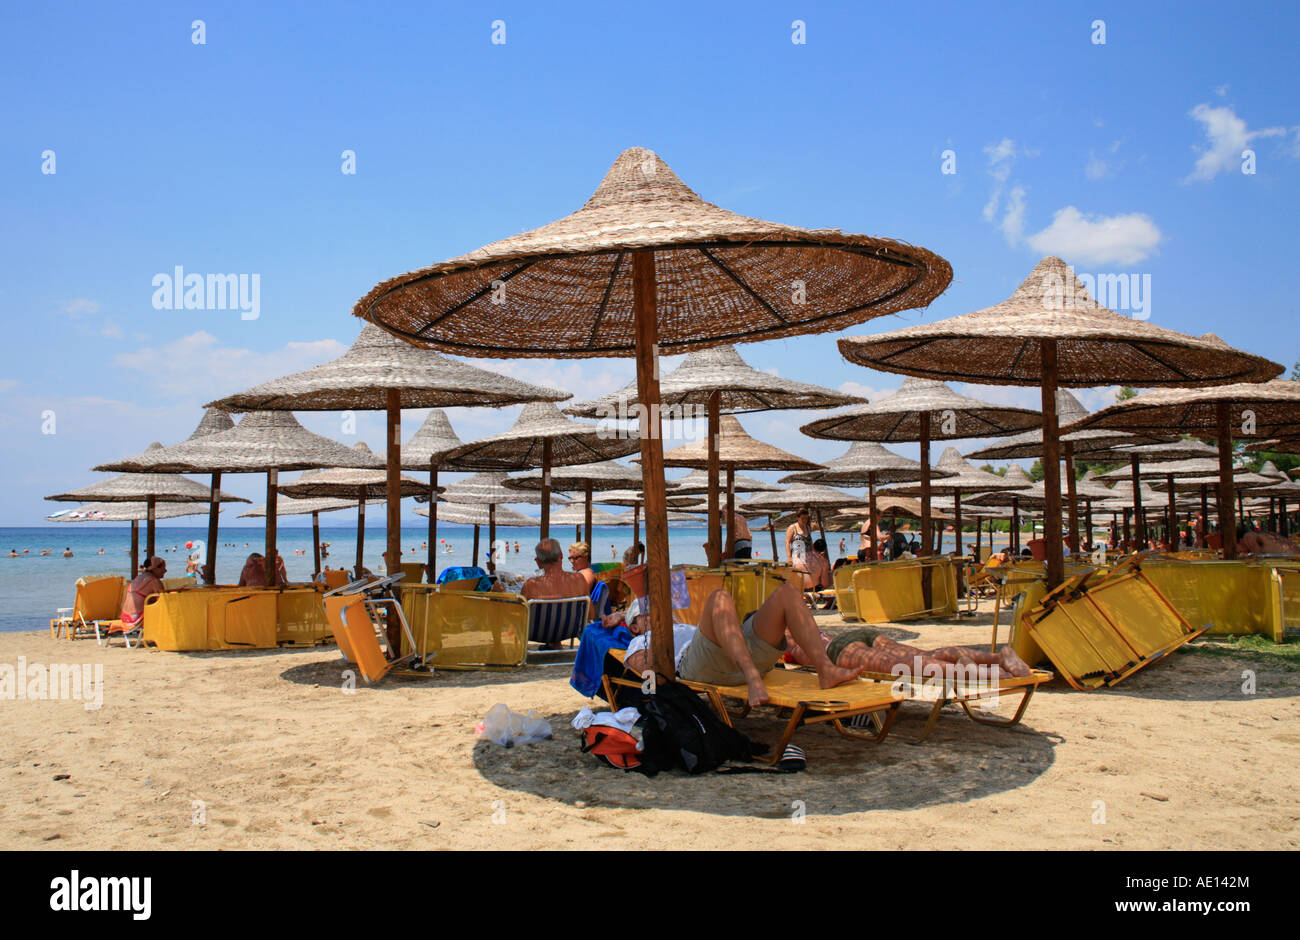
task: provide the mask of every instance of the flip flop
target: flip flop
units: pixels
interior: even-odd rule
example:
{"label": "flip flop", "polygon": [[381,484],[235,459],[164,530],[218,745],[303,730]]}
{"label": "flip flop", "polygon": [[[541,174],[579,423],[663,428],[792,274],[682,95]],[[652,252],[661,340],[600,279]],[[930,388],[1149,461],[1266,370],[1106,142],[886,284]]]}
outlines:
{"label": "flip flop", "polygon": [[790,744],[784,750],[777,766],[783,773],[793,773],[805,770],[807,765],[805,752],[798,746]]}

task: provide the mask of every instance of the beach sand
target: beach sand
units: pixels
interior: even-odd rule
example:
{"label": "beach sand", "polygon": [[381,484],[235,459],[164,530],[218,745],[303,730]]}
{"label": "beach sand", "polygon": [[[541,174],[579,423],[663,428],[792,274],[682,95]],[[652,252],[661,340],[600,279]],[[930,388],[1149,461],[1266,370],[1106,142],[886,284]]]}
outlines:
{"label": "beach sand", "polygon": [[[337,649],[181,654],[57,641],[40,632],[0,634],[0,663],[103,663],[103,708],[88,711],[80,701],[0,701],[5,733],[0,744],[0,849],[585,848],[969,848],[1280,849],[1300,846],[1294,771],[1300,764],[1300,674],[1241,658],[1178,653],[1109,690],[1081,694],[1056,681],[1036,694],[1021,725],[1008,729],[976,725],[951,706],[926,743],[908,744],[926,716],[922,705],[907,706],[892,735],[881,746],[849,741],[825,726],[802,729],[794,739],[808,752],[808,771],[789,775],[661,775],[653,779],[615,771],[580,753],[569,720],[587,702],[567,685],[568,667],[530,667],[514,674],[442,673],[431,679],[390,679],[345,693]],[[555,739],[507,750],[475,738],[474,725],[497,702],[548,717]],[[925,646],[988,642],[988,613],[970,621],[892,625],[890,635]],[[780,725],[761,713],[737,724],[754,739],[774,744]],[[1241,692],[1245,669],[1257,670],[1255,694]],[[818,615],[828,629],[844,624],[834,615]]]}

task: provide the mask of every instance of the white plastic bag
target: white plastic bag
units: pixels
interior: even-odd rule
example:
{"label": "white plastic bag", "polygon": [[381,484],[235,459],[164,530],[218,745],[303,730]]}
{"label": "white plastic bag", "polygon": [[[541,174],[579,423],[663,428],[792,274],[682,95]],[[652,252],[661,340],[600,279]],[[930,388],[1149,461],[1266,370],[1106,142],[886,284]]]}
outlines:
{"label": "white plastic bag", "polygon": [[490,709],[484,719],[477,727],[479,737],[492,741],[506,748],[552,738],[552,730],[547,721],[532,710],[525,715],[512,712],[505,704],[497,704]]}

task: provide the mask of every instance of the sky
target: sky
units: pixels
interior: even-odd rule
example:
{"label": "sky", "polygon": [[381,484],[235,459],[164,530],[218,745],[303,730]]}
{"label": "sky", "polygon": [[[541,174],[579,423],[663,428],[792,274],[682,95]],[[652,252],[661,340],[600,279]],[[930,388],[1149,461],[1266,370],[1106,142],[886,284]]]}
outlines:
{"label": "sky", "polygon": [[[208,401],[341,355],[361,328],[350,308],[378,282],[561,217],[581,206],[622,149],[648,146],[703,198],[738,213],[789,224],[891,237],[924,246],[951,261],[954,282],[930,307],[836,332],[740,346],[753,367],[875,399],[902,380],[845,362],[834,341],[971,312],[1005,299],[1045,254],[1057,254],[1086,275],[1121,274],[1139,288],[1122,311],[1189,334],[1211,333],[1290,368],[1300,356],[1295,250],[1300,203],[1300,5],[1169,3],[830,4],[800,1],[738,4],[390,3],[7,4],[0,15],[0,318],[9,350],[0,362],[0,525],[38,525],[56,507],[42,497],[93,483],[93,466],[188,437]],[[591,399],[634,380],[632,360],[474,360],[474,364]],[[244,275],[258,302],[212,310],[156,309],[157,276],[183,272]],[[803,437],[797,428],[822,413],[785,411],[741,417],[753,436],[815,460],[836,457],[846,445]],[[298,415],[315,432],[382,451],[382,416],[360,413],[352,436],[338,413]],[[465,441],[507,429],[519,408],[452,410],[452,425]],[[1038,408],[1037,390],[956,385],[966,395]],[[222,487],[261,503],[265,478],[226,478]],[[1113,402],[1114,388],[1077,392],[1090,409]],[[405,412],[407,438],[425,413]]]}

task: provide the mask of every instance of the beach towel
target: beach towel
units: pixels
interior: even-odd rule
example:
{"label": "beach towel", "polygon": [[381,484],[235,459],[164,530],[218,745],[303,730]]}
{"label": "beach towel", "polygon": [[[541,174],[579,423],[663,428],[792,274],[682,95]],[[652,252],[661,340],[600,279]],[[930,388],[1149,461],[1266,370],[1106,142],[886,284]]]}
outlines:
{"label": "beach towel", "polygon": [[465,580],[478,577],[479,581],[474,590],[481,591],[490,591],[492,586],[492,581],[484,570],[475,566],[455,566],[443,570],[439,575],[436,583],[440,585],[450,581]]}
{"label": "beach towel", "polygon": [[633,637],[627,627],[621,624],[613,628],[606,628],[599,622],[593,622],[584,629],[575,661],[570,684],[584,696],[592,697],[600,687],[606,653],[613,648],[625,649]]}

